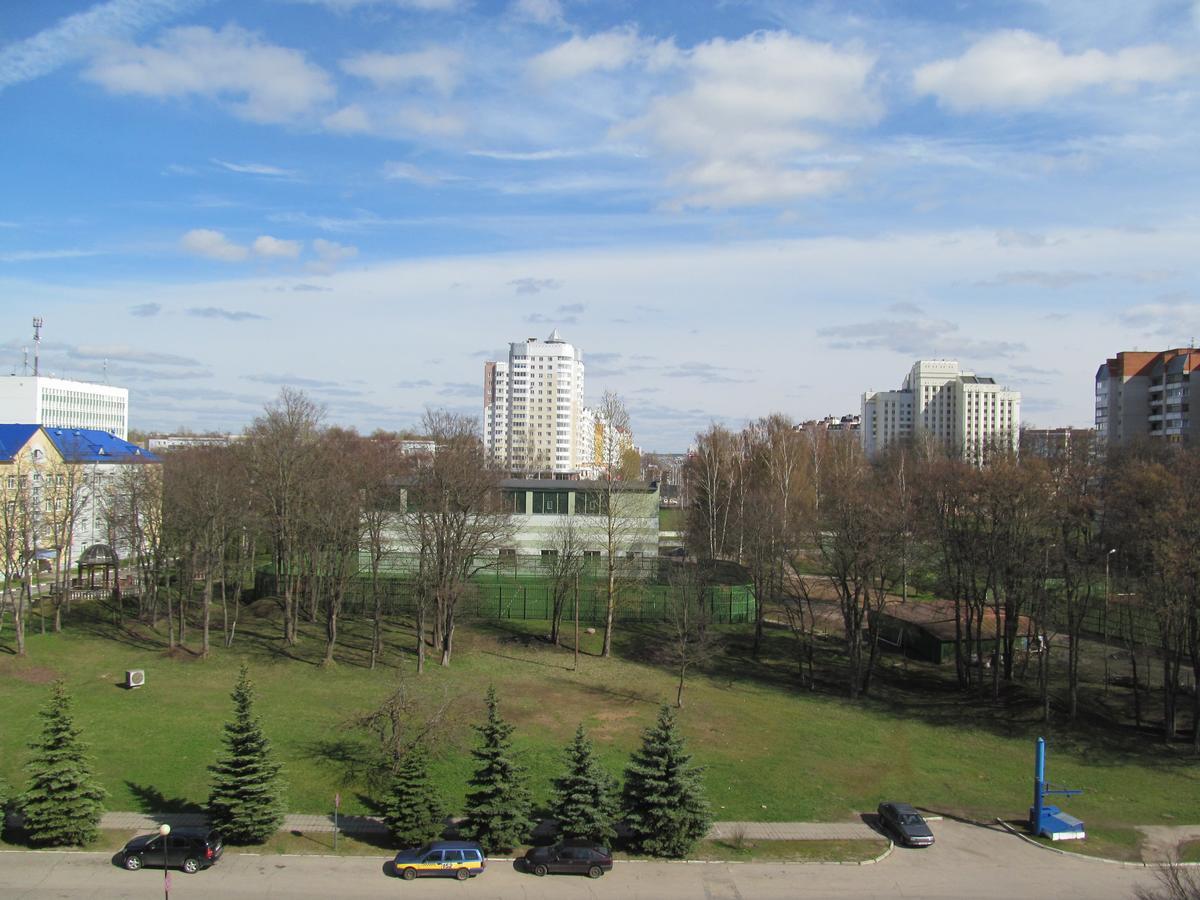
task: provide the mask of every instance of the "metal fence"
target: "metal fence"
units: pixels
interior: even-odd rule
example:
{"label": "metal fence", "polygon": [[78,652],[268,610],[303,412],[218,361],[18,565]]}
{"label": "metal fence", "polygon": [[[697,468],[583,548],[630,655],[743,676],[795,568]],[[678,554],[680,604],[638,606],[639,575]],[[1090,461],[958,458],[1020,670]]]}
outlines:
{"label": "metal fence", "polygon": [[[494,619],[550,619],[553,608],[553,583],[530,574],[519,583],[481,577],[470,582],[459,604],[459,613],[467,618]],[[669,600],[676,587],[647,581],[625,581],[621,585],[614,616],[619,621],[664,621],[669,615]],[[720,625],[754,622],[756,606],[752,589],[747,585],[712,585],[706,591],[709,620]],[[577,601],[581,622],[591,625],[603,624],[607,602],[606,586],[593,580],[581,580],[577,590],[572,586],[565,599],[565,617],[573,620]],[[415,612],[412,584],[406,577],[380,577],[376,589],[385,615],[407,615]],[[360,577],[351,581],[343,601],[343,612],[349,615],[370,615],[374,608],[375,596],[370,578]],[[280,588],[272,572],[260,572],[256,574],[255,593],[258,597],[279,595]],[[322,578],[313,583],[302,579],[299,590],[303,592],[315,589],[323,595],[329,589]]]}

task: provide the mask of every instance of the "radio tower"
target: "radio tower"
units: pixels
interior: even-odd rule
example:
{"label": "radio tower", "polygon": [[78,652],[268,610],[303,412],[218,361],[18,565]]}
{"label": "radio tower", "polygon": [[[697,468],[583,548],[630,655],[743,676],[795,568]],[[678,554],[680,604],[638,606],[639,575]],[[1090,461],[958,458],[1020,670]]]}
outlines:
{"label": "radio tower", "polygon": [[34,376],[37,377],[39,373],[40,337],[40,331],[44,323],[43,317],[35,316],[32,321],[34,332]]}

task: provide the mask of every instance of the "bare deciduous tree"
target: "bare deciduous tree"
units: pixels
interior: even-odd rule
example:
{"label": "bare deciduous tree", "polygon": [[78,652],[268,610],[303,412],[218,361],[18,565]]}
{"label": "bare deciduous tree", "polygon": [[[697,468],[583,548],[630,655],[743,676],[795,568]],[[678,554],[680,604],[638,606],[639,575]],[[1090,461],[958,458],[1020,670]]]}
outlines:
{"label": "bare deciduous tree", "polygon": [[707,575],[711,568],[704,564],[679,562],[671,564],[668,590],[664,596],[666,618],[667,656],[678,676],[676,707],[683,708],[685,682],[689,670],[701,666],[720,652],[722,643],[719,636],[711,626],[711,582]]}
{"label": "bare deciduous tree", "polygon": [[283,585],[284,613],[283,640],[288,645],[296,644],[299,607],[298,587],[302,552],[300,538],[306,518],[319,513],[313,506],[308,493],[316,473],[317,446],[325,410],[299,391],[284,386],[276,400],[266,406],[263,415],[254,420],[245,435],[249,457],[251,483],[257,496],[272,549],[276,581]]}
{"label": "bare deciduous tree", "polygon": [[442,411],[428,410],[423,419],[423,430],[436,444],[437,450],[427,464],[416,467],[407,480],[407,511],[399,524],[407,543],[418,555],[418,571],[414,587],[418,616],[419,670],[423,665],[424,611],[431,602],[434,611],[433,640],[443,666],[450,665],[458,604],[473,575],[494,562],[499,548],[512,533],[512,522],[504,510],[499,488],[500,472],[489,464],[473,418]]}

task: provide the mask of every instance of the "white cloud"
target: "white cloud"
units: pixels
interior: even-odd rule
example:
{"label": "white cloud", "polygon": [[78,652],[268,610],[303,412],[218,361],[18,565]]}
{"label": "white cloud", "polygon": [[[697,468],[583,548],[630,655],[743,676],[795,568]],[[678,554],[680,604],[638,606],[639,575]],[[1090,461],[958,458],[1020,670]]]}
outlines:
{"label": "white cloud", "polygon": [[370,133],[372,129],[372,124],[368,113],[359,104],[350,104],[325,117],[323,121],[324,128],[334,132],[348,134],[359,133]]}
{"label": "white cloud", "polygon": [[322,69],[308,62],[302,52],[261,41],[258,37],[234,24],[217,31],[201,26],[180,27],[166,32],[155,45],[114,44],[107,46],[84,74],[112,92],[163,98],[194,95],[227,101],[238,116],[253,121],[267,123],[289,122],[305,116],[335,97],[332,81]]}
{"label": "white cloud", "polygon": [[561,26],[565,24],[562,7],[559,0],[516,0],[511,7],[512,13],[515,17],[535,22],[539,24]]}
{"label": "white cloud", "polygon": [[428,187],[444,182],[445,178],[422,169],[410,163],[395,161],[385,163],[383,171],[384,177],[390,180],[409,181]]}
{"label": "white cloud", "polygon": [[70,249],[58,249],[54,250],[38,250],[16,251],[0,253],[0,262],[8,263],[21,262],[32,262],[48,260],[87,257],[99,255],[102,251],[94,250]]}
{"label": "white cloud", "polygon": [[956,112],[984,109],[1030,109],[1090,87],[1103,86],[1126,90],[1142,83],[1160,83],[1174,80],[1196,67],[1173,49],[1164,45],[1144,45],[1107,53],[1093,48],[1077,54],[1064,53],[1056,42],[1022,30],[1005,30],[989,35],[971,46],[961,57],[928,63],[916,70],[913,83],[917,93],[936,96],[939,103]]}
{"label": "white cloud", "polygon": [[463,0],[290,0],[290,2],[324,6],[339,12],[344,12],[363,6],[393,6],[398,8],[432,12],[447,11],[453,11],[463,6]]}
{"label": "white cloud", "polygon": [[722,207],[785,202],[839,188],[848,178],[842,170],[829,167],[806,168],[798,166],[796,157],[826,144],[828,127],[870,123],[878,119],[883,109],[867,83],[875,58],[859,49],[844,50],[780,32],[754,34],[736,41],[716,39],[685,52],[679,63],[688,82],[682,91],[655,99],[643,116],[614,130],[615,137],[643,133],[668,156],[682,161],[673,181],[686,192],[676,205]]}
{"label": "white cloud", "polygon": [[308,268],[312,271],[324,273],[331,273],[339,262],[358,256],[358,248],[351,245],[346,245],[324,239],[318,238],[312,241],[313,250],[318,255],[318,260],[309,264]]}
{"label": "white cloud", "polygon": [[259,163],[234,163],[214,158],[212,162],[226,170],[240,174],[246,174],[284,178],[294,178],[297,171]]}
{"label": "white cloud", "polygon": [[454,113],[432,112],[416,106],[407,106],[394,119],[394,123],[403,130],[416,132],[423,135],[434,137],[458,137],[466,131],[466,123],[462,117]]}
{"label": "white cloud", "polygon": [[536,79],[547,82],[573,78],[595,71],[615,71],[649,55],[653,43],[640,37],[634,28],[618,28],[586,37],[574,36],[565,42],[533,58],[529,64],[529,71]]}
{"label": "white cloud", "polygon": [[236,262],[245,260],[249,254],[248,248],[233,243],[220,231],[205,229],[193,229],[185,234],[181,240],[181,246],[188,252],[208,258],[226,262]]}
{"label": "white cloud", "polygon": [[129,39],[142,30],[170,19],[200,4],[204,0],[110,0],[86,11],[66,17],[54,25],[24,40],[12,43],[0,50],[0,89],[48,74],[69,63],[86,58],[100,41]]}
{"label": "white cloud", "polygon": [[301,249],[301,245],[299,241],[281,239],[266,235],[262,235],[255,239],[252,246],[254,253],[262,257],[275,258],[295,258],[299,256]]}
{"label": "white cloud", "polygon": [[427,82],[443,95],[451,95],[460,81],[463,58],[459,51],[444,47],[430,47],[420,51],[398,54],[366,53],[341,61],[341,68],[348,73],[369,80],[378,87],[403,86],[418,82]]}

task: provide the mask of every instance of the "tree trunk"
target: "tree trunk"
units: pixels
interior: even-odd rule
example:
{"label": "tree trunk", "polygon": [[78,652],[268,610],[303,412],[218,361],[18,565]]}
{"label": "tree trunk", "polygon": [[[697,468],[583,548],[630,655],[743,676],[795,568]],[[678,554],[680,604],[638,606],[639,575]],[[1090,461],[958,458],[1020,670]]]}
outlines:
{"label": "tree trunk", "polygon": [[417,656],[417,674],[423,674],[425,666],[425,605],[424,600],[419,600],[417,605],[415,617],[416,642]]}
{"label": "tree trunk", "polygon": [[340,588],[336,588],[327,605],[326,626],[326,633],[327,641],[323,666],[329,666],[334,664],[334,653],[337,637],[338,614],[341,601]]}
{"label": "tree trunk", "polygon": [[371,576],[373,604],[373,628],[370,661],[370,669],[373,670],[376,666],[382,652],[382,601],[379,589],[378,578],[379,559],[373,552]]}
{"label": "tree trunk", "polygon": [[607,584],[607,598],[605,618],[605,629],[601,656],[608,659],[611,655],[613,626],[615,607],[615,567],[610,553]]}
{"label": "tree trunk", "polygon": [[169,651],[173,651],[176,646],[174,624],[174,616],[173,607],[169,591],[166,596],[167,627],[168,631],[168,647]]}
{"label": "tree trunk", "polygon": [[444,627],[441,659],[440,664],[444,667],[449,667],[451,659],[454,628],[453,611],[451,607]]}
{"label": "tree trunk", "polygon": [[207,659],[210,651],[210,614],[213,590],[213,575],[211,565],[206,567],[203,597],[202,636],[201,659]]}
{"label": "tree trunk", "polygon": [[16,655],[23,658],[26,654],[24,608],[24,599],[23,592],[18,590],[16,597],[12,598],[10,592],[10,597],[13,602]]}

